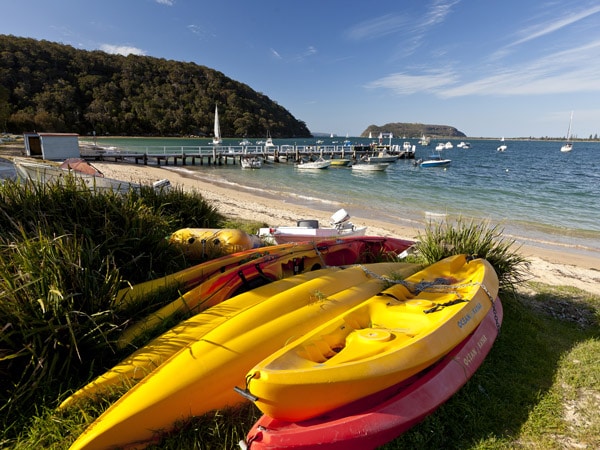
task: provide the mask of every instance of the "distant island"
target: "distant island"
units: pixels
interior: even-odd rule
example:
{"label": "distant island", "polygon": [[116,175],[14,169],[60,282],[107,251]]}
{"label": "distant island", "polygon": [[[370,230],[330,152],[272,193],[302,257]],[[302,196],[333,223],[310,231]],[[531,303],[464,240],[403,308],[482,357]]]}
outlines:
{"label": "distant island", "polygon": [[381,133],[393,133],[393,137],[419,138],[423,136],[434,138],[462,138],[467,136],[464,133],[451,126],[441,125],[433,125],[414,123],[389,123],[381,126],[375,125],[369,125],[366,130],[361,133],[360,137],[377,137]]}

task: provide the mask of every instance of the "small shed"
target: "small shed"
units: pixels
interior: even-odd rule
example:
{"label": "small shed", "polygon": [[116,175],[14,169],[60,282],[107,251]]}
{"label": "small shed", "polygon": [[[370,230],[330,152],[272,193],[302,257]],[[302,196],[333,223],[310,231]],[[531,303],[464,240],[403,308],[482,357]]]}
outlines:
{"label": "small shed", "polygon": [[70,158],[80,158],[80,152],[78,138],[78,134],[70,133],[34,133],[24,133],[24,143],[27,156],[36,157],[40,157],[46,160],[64,160]]}

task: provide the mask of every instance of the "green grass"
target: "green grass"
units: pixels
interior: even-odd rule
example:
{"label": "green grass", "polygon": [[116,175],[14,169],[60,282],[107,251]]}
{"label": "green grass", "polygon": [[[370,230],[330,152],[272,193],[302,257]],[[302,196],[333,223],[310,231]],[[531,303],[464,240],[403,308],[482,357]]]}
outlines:
{"label": "green grass", "polygon": [[[165,244],[167,234],[180,227],[228,227],[254,232],[261,224],[227,220],[199,197],[178,191],[166,193],[142,192],[123,196],[93,195],[75,183],[65,187],[4,184],[0,189],[0,342],[0,448],[29,449],[64,449],[123,392],[115,392],[97,402],[87,402],[58,413],[55,408],[69,390],[80,386],[124,357],[112,345],[127,320],[173,298],[171,293],[164,293],[122,310],[112,301],[118,287],[154,278],[186,266],[185,258]],[[517,254],[513,242],[502,239],[502,230],[484,224],[460,222],[431,225],[420,238],[416,262],[430,262],[461,252],[487,257],[501,276],[504,317],[501,332],[486,360],[467,385],[429,417],[383,448],[390,449],[509,449],[599,448],[600,440],[600,298],[570,287],[554,287],[522,281],[527,262]],[[248,404],[241,407],[212,413],[181,423],[151,449],[234,449],[259,416],[257,408]]]}
{"label": "green grass", "polygon": [[134,305],[124,308],[114,304],[115,294],[120,288],[175,272],[189,265],[180,250],[168,244],[166,237],[176,229],[186,227],[217,226],[224,218],[199,196],[176,190],[156,192],[149,187],[123,195],[107,192],[91,192],[84,183],[73,177],[67,177],[64,184],[19,183],[7,180],[0,185],[0,359],[0,423],[5,435],[10,437],[36,408],[44,407],[50,398],[70,386],[77,385],[108,364],[115,364],[122,356],[114,349],[113,342],[133,315],[154,310],[159,304]]}

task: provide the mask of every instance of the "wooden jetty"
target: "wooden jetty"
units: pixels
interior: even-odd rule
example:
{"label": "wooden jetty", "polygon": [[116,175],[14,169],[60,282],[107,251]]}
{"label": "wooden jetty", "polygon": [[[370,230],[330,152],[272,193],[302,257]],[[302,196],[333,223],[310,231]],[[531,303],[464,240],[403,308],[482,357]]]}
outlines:
{"label": "wooden jetty", "polygon": [[[245,146],[235,145],[212,145],[208,146],[134,146],[116,150],[110,150],[88,146],[81,149],[81,157],[87,160],[98,161],[131,162],[136,164],[153,165],[212,165],[235,164],[239,163],[241,159],[250,156],[257,156],[277,162],[282,162],[286,161],[297,162],[302,158],[316,158],[321,157],[333,159],[340,158],[359,158],[373,151],[373,147],[366,145],[339,146],[333,145],[286,145],[265,147],[260,145]],[[399,158],[410,158],[410,155],[403,155],[399,152]]]}

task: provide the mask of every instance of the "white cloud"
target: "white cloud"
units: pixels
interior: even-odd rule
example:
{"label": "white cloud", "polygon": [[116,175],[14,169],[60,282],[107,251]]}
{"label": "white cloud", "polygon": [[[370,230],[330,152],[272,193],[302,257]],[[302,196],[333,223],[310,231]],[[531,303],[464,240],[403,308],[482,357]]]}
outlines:
{"label": "white cloud", "polygon": [[[482,96],[513,96],[584,92],[600,92],[600,85],[597,80],[600,72],[600,39],[559,52],[552,53],[537,59],[491,72],[483,73],[481,69],[476,72],[471,70],[464,70],[459,73],[449,69],[425,71],[419,74],[411,74],[404,72],[389,75],[368,83],[365,87],[388,89],[399,95],[407,95],[417,93],[431,94],[441,98],[450,98],[477,95]],[[478,73],[479,77],[471,80],[465,78],[474,73]]]}
{"label": "white cloud", "polygon": [[278,59],[282,59],[281,55],[274,49],[272,47],[270,50],[272,55],[276,57]]}
{"label": "white cloud", "polygon": [[108,44],[101,44],[100,47],[101,50],[112,54],[118,54],[126,56],[130,54],[138,55],[142,56],[147,55],[145,51],[135,47],[129,46],[123,46]]}
{"label": "white cloud", "polygon": [[156,3],[169,6],[173,6],[175,2],[175,0],[155,0],[156,2]]}
{"label": "white cloud", "polygon": [[398,73],[392,74],[374,81],[367,84],[366,87],[371,89],[380,88],[390,89],[395,93],[399,95],[408,95],[420,92],[435,93],[439,93],[443,88],[451,86],[457,82],[457,75],[450,70],[441,70],[432,70],[427,73],[415,75],[404,73]]}
{"label": "white cloud", "polygon": [[534,26],[523,30],[519,33],[522,37],[509,45],[514,46],[546,35],[552,33],[597,13],[600,12],[600,6],[596,6],[596,7],[578,12],[573,13],[545,23],[537,24]]}
{"label": "white cloud", "polygon": [[346,35],[349,39],[358,41],[361,40],[367,40],[377,38],[400,31],[407,25],[407,18],[399,15],[386,14],[382,16],[360,23],[352,27],[347,31]]}

